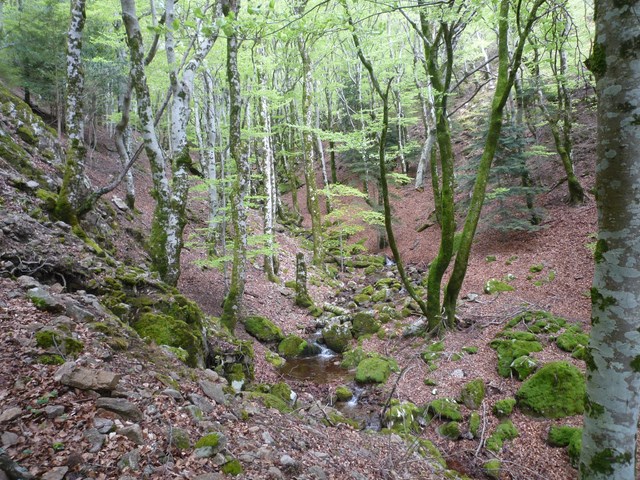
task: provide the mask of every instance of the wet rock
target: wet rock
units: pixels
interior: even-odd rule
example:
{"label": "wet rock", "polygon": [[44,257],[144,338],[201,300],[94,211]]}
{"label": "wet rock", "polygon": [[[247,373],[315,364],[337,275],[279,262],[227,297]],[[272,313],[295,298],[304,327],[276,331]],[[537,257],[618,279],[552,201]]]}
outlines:
{"label": "wet rock", "polygon": [[13,407],[5,410],[0,413],[0,424],[2,423],[6,423],[14,420],[18,418],[22,413],[22,412],[21,408],[17,407]]}
{"label": "wet rock", "polygon": [[59,382],[65,385],[83,390],[108,391],[112,391],[116,389],[121,377],[115,373],[103,370],[94,370],[77,366],[75,362],[67,362],[60,367],[54,376],[54,380]]}
{"label": "wet rock", "polygon": [[65,407],[60,405],[49,405],[44,408],[44,409],[46,416],[51,419],[56,418],[64,414],[65,410]]}
{"label": "wet rock", "polygon": [[83,432],[84,438],[89,442],[91,446],[89,452],[94,453],[98,452],[102,448],[104,444],[106,439],[106,435],[102,434],[95,428],[91,428]]}
{"label": "wet rock", "polygon": [[223,386],[219,383],[215,383],[205,380],[200,380],[199,385],[205,395],[216,402],[216,404],[220,404],[224,405],[228,402],[225,394],[223,390]]}
{"label": "wet rock", "polygon": [[111,411],[126,419],[136,422],[142,420],[143,415],[140,409],[134,404],[124,399],[117,398],[101,397],[96,402],[96,407]]}
{"label": "wet rock", "polygon": [[199,408],[202,412],[207,413],[211,413],[214,409],[215,406],[204,397],[197,394],[192,393],[188,395],[188,397],[192,404]]}
{"label": "wet rock", "polygon": [[55,467],[50,470],[41,476],[41,480],[62,480],[68,471],[69,469],[66,465],[61,467]]}
{"label": "wet rock", "polygon": [[142,429],[139,424],[132,424],[134,425],[124,427],[119,429],[117,433],[126,437],[133,442],[139,445],[144,444],[144,438],[143,434]]}

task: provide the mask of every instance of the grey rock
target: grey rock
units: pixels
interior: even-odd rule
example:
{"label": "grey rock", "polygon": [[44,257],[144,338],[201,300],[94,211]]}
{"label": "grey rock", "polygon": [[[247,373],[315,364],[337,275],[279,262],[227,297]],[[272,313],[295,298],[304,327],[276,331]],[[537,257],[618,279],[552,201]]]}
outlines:
{"label": "grey rock", "polygon": [[197,422],[202,421],[204,418],[204,414],[200,408],[194,405],[189,405],[184,408],[189,412],[189,413],[193,420]]}
{"label": "grey rock", "polygon": [[277,468],[278,467],[272,466],[268,469],[267,474],[267,478],[271,479],[278,480],[284,479],[284,476],[282,472]]}
{"label": "grey rock", "polygon": [[424,318],[420,318],[404,329],[402,335],[404,337],[408,337],[415,336],[425,331],[427,326],[426,322]]}
{"label": "grey rock", "polygon": [[174,446],[180,450],[188,450],[191,446],[191,442],[188,431],[184,429],[175,427],[169,429],[167,433],[170,440],[170,445]]}
{"label": "grey rock", "polygon": [[22,413],[22,409],[18,407],[12,407],[5,410],[0,413],[0,423],[4,423],[12,421],[18,418]]}
{"label": "grey rock", "polygon": [[219,453],[213,457],[212,461],[216,466],[220,466],[226,463],[228,461],[227,460],[223,454]]}
{"label": "grey rock", "polygon": [[464,378],[465,375],[463,370],[461,369],[456,369],[452,371],[451,376],[451,377],[456,378]]}
{"label": "grey rock", "polygon": [[19,439],[18,435],[12,432],[4,432],[0,438],[1,443],[2,441],[2,446],[6,448],[10,447],[18,443]]}
{"label": "grey rock", "polygon": [[270,445],[274,443],[274,440],[270,433],[268,431],[264,431],[262,434],[262,438],[265,444],[266,444]]}
{"label": "grey rock", "polygon": [[280,465],[281,465],[286,468],[295,468],[298,466],[298,462],[290,456],[287,454],[285,454],[280,457]]}
{"label": "grey rock", "polygon": [[98,417],[93,418],[93,425],[100,433],[105,434],[109,433],[113,430],[115,425],[113,421],[109,419]]}
{"label": "grey rock", "polygon": [[205,413],[211,413],[214,409],[214,405],[210,402],[204,397],[197,394],[192,393],[188,395],[188,397],[192,404],[196,406]]}
{"label": "grey rock", "polygon": [[216,450],[212,447],[199,447],[194,450],[194,454],[196,458],[207,458],[212,457],[216,455]]}
{"label": "grey rock", "polygon": [[36,479],[27,469],[23,467],[12,459],[4,450],[5,449],[0,448],[0,472],[5,472],[10,479],[31,480]]}
{"label": "grey rock", "polygon": [[214,382],[218,382],[220,378],[220,377],[217,372],[214,371],[210,369],[205,369],[203,372],[207,377],[208,380]]}
{"label": "grey rock", "polygon": [[242,453],[238,456],[238,460],[239,460],[243,463],[249,464],[254,462],[255,460],[255,455],[250,453],[244,452],[246,453]]}
{"label": "grey rock", "polygon": [[122,417],[136,422],[141,421],[143,417],[141,410],[134,404],[124,399],[116,398],[100,397],[96,402],[96,407],[111,411],[116,413]]}
{"label": "grey rock", "polygon": [[25,275],[18,277],[16,281],[20,287],[27,290],[33,288],[40,287],[41,285],[35,278]]}
{"label": "grey rock", "polygon": [[76,301],[71,299],[66,299],[66,301],[64,302],[66,314],[73,319],[78,322],[82,322],[87,323],[95,320],[95,315],[87,310],[80,307]]}
{"label": "grey rock", "polygon": [[315,466],[311,466],[308,470],[308,475],[309,473],[310,477],[316,480],[326,480],[327,476],[323,469],[316,465],[313,465]]}
{"label": "grey rock", "polygon": [[108,371],[100,370],[94,370],[78,366],[73,362],[67,362],[60,367],[54,376],[54,380],[59,382],[65,385],[84,390],[109,391],[115,390],[120,379],[120,375]]}
{"label": "grey rock", "polygon": [[58,299],[53,296],[43,287],[35,287],[28,290],[27,293],[28,298],[32,300],[37,307],[42,310],[54,313],[63,313],[65,310],[65,305]]}
{"label": "grey rock", "polygon": [[130,209],[127,205],[121,198],[117,196],[112,196],[112,201],[116,207],[120,210],[124,212],[126,212]]}
{"label": "grey rock", "polygon": [[46,414],[48,418],[53,419],[51,418],[56,418],[64,414],[65,410],[65,407],[60,405],[49,405],[44,408],[45,414]]}
{"label": "grey rock", "polygon": [[199,385],[203,392],[206,396],[212,399],[218,404],[226,405],[227,399],[225,394],[223,390],[223,386],[220,384],[205,380],[200,380]]}
{"label": "grey rock", "polygon": [[172,389],[168,388],[164,390],[163,389],[162,394],[163,394],[181,402],[184,401],[184,397],[182,395],[179,391]]}
{"label": "grey rock", "polygon": [[192,480],[223,480],[224,478],[223,474],[217,473],[205,473],[207,474],[202,474],[192,478],[194,479]]}
{"label": "grey rock", "polygon": [[88,442],[89,442],[91,446],[89,452],[94,453],[100,451],[104,444],[106,439],[106,435],[102,434],[95,428],[91,428],[84,431],[83,435]]}
{"label": "grey rock", "polygon": [[135,471],[139,470],[140,466],[140,453],[138,449],[135,449],[123,455],[118,462],[118,467],[123,470],[126,468],[130,468],[131,470]]}
{"label": "grey rock", "polygon": [[144,438],[142,428],[137,424],[132,425],[123,427],[116,432],[126,437],[133,442],[139,445],[144,444]]}
{"label": "grey rock", "polygon": [[65,466],[60,467],[55,467],[50,470],[41,476],[41,480],[62,480],[66,474],[68,472],[69,468]]}

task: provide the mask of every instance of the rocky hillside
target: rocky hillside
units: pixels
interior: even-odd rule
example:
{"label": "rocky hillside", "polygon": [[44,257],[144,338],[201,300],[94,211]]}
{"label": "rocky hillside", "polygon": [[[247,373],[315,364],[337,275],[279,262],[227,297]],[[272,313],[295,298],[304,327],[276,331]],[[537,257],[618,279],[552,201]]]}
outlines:
{"label": "rocky hillside", "polygon": [[[279,226],[282,285],[269,283],[257,262],[250,267],[247,289],[247,318],[232,338],[217,322],[223,290],[222,274],[194,263],[205,254],[192,247],[185,250],[179,290],[165,285],[147,270],[144,242],[152,204],[144,187],[134,213],[105,200],[76,228],[50,220],[47,213],[60,180],[62,150],[55,137],[23,103],[2,88],[0,118],[0,352],[3,367],[0,371],[0,468],[7,478],[79,479],[180,478],[190,479],[243,478],[258,479],[573,478],[583,404],[582,355],[586,341],[588,302],[580,293],[588,287],[590,272],[589,231],[594,228],[593,204],[568,212],[553,192],[546,200],[551,213],[551,228],[535,234],[496,238],[486,231],[479,237],[461,307],[461,329],[440,340],[420,337],[418,311],[401,288],[394,265],[382,256],[359,252],[325,271],[309,270],[310,308],[295,305],[295,253],[304,252],[305,231]],[[405,253],[433,249],[432,229],[413,243],[407,237],[424,218],[421,194],[408,187],[395,192]],[[92,160],[92,179],[101,180],[117,169],[117,161],[100,145]],[[197,199],[189,206],[192,233],[205,223],[206,213]],[[425,267],[415,260],[409,269],[417,288],[422,288]],[[141,185],[149,182],[142,164],[135,173]]]}

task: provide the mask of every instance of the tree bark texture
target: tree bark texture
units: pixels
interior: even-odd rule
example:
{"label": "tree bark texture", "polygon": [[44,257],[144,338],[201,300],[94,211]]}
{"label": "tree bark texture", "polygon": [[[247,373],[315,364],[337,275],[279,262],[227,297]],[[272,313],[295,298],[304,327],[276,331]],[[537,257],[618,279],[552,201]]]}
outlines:
{"label": "tree bark texture", "polygon": [[597,79],[598,111],[596,186],[599,232],[595,258],[595,271],[592,292],[592,327],[587,360],[587,389],[582,448],[579,470],[582,480],[631,480],[637,478],[636,442],[640,407],[640,251],[640,24],[640,1],[597,0],[596,5],[596,38],[589,64]]}

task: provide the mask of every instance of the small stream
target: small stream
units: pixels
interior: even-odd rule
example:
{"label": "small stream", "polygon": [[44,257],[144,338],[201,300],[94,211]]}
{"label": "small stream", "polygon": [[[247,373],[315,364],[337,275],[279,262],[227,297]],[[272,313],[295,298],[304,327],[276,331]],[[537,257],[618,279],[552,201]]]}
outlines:
{"label": "small stream", "polygon": [[338,402],[332,406],[348,418],[355,420],[369,430],[378,430],[382,429],[378,405],[370,405],[366,403],[366,389],[356,384],[354,380],[355,373],[340,367],[342,356],[330,350],[324,345],[318,342],[319,335],[308,339],[318,353],[312,356],[290,359],[278,370],[286,377],[298,381],[315,383],[319,385],[338,382],[349,387],[354,395],[349,402]]}

